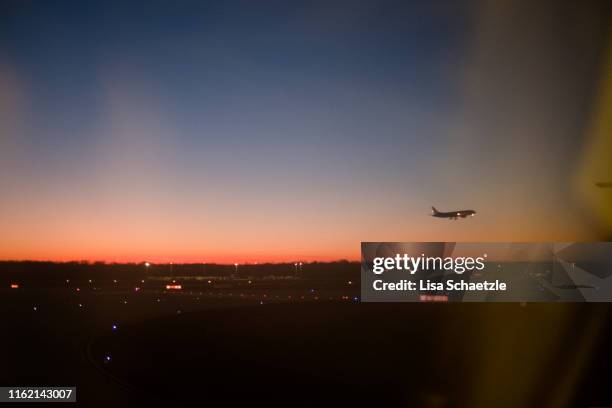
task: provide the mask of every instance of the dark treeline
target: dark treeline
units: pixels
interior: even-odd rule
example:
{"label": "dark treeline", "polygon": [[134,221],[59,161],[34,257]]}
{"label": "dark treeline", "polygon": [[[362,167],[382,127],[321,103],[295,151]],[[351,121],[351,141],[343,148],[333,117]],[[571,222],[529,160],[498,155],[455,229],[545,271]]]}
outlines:
{"label": "dark treeline", "polygon": [[8,261],[0,261],[0,277],[3,281],[12,280],[37,279],[44,280],[71,279],[84,279],[105,278],[116,279],[124,277],[135,278],[143,278],[147,276],[214,276],[221,277],[260,278],[268,276],[289,277],[297,276],[306,279],[357,279],[360,272],[360,263],[345,261],[304,263],[300,266],[293,263],[243,264],[238,265],[212,264],[156,264],[134,263],[72,262]]}

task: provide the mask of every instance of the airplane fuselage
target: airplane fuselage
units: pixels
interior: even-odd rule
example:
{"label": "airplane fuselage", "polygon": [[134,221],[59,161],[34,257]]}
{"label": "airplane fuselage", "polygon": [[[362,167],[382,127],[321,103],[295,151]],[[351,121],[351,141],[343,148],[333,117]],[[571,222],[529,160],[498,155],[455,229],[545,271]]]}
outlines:
{"label": "airplane fuselage", "polygon": [[474,216],[477,212],[473,210],[461,210],[449,212],[441,212],[432,207],[432,215],[433,217],[442,218],[453,219],[455,220],[459,218],[464,218]]}

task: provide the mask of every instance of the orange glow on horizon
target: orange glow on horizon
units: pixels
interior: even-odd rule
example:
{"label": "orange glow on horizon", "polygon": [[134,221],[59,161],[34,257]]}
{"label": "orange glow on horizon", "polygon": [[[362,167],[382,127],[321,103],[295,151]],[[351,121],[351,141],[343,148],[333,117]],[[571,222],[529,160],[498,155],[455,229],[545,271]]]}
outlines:
{"label": "orange glow on horizon", "polygon": [[237,265],[282,264],[286,263],[292,264],[297,261],[305,263],[320,262],[336,262],[341,261],[360,262],[360,255],[353,255],[351,256],[329,256],[319,257],[291,256],[283,257],[283,256],[259,258],[234,256],[216,257],[209,257],[205,259],[198,256],[188,257],[169,257],[165,256],[157,257],[153,256],[144,258],[135,256],[131,257],[46,257],[35,257],[37,256],[19,258],[13,257],[4,257],[0,258],[0,262],[5,261],[25,261],[65,263],[72,262],[80,262],[93,263],[100,262],[108,264],[144,264],[148,262],[152,265],[187,264],[208,264]]}

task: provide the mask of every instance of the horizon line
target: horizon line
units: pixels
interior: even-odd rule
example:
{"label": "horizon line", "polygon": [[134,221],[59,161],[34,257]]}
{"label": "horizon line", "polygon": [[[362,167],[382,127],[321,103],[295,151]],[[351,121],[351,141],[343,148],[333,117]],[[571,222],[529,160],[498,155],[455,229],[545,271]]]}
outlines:
{"label": "horizon line", "polygon": [[43,263],[66,264],[74,264],[93,265],[97,264],[110,265],[127,265],[158,266],[181,265],[199,265],[242,266],[272,265],[299,264],[305,265],[317,263],[360,263],[362,260],[339,258],[332,260],[321,260],[305,261],[301,260],[283,261],[270,261],[236,262],[232,263],[220,262],[161,262],[139,261],[130,261],[80,260],[61,260],[63,261],[53,260],[25,259],[0,259],[0,263]]}

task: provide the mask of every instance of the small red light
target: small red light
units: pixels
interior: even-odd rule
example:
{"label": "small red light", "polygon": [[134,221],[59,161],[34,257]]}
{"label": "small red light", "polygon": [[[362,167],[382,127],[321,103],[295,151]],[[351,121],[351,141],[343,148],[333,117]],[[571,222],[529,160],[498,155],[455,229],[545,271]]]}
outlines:
{"label": "small red light", "polygon": [[13,289],[17,289],[19,288],[19,284],[14,283],[10,285],[10,288]]}
{"label": "small red light", "polygon": [[421,295],[420,297],[420,301],[423,302],[448,302],[448,296],[446,295]]}

